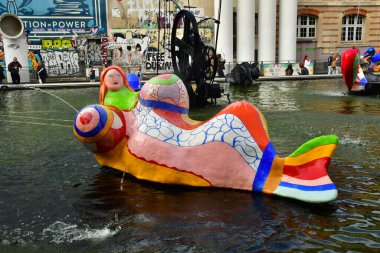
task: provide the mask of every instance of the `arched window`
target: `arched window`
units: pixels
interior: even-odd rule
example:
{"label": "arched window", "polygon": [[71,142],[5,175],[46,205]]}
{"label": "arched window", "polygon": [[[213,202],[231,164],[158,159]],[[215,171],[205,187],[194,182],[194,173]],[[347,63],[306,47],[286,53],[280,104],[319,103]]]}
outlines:
{"label": "arched window", "polygon": [[343,17],[342,22],[342,41],[360,41],[362,40],[363,26],[364,20],[363,16],[359,15],[348,15]]}
{"label": "arched window", "polygon": [[315,38],[316,36],[316,18],[313,16],[302,15],[297,17],[297,38]]}

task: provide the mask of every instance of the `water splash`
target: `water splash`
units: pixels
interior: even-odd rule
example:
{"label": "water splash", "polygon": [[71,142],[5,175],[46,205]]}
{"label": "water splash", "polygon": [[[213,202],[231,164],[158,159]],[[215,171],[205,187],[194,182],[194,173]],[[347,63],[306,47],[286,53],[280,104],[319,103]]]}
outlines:
{"label": "water splash", "polygon": [[360,138],[355,138],[351,136],[350,135],[348,132],[347,134],[341,137],[339,141],[340,144],[352,144],[360,146],[365,144],[363,140]]}
{"label": "water splash", "polygon": [[24,86],[24,87],[32,89],[38,91],[48,94],[56,98],[67,105],[71,108],[78,113],[79,113],[79,110],[78,110],[68,102],[65,100],[56,95],[45,90],[40,89],[40,88],[29,86]]}
{"label": "water splash", "polygon": [[60,221],[56,221],[48,227],[43,230],[42,234],[44,238],[49,238],[52,242],[57,244],[66,243],[71,243],[75,241],[90,240],[103,240],[109,237],[113,236],[119,232],[121,228],[118,225],[116,228],[112,229],[107,226],[103,228],[97,229],[92,229],[88,227],[83,228],[79,228],[78,225],[68,224]]}

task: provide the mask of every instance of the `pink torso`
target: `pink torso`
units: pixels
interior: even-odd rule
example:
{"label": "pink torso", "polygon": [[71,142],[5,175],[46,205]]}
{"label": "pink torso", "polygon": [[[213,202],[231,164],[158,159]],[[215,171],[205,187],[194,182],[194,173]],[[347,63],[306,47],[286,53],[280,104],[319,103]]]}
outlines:
{"label": "pink torso", "polygon": [[[127,124],[126,133],[128,140],[128,148],[133,155],[148,162],[162,165],[172,169],[191,173],[199,176],[210,182],[213,186],[230,188],[251,190],[255,172],[245,161],[237,151],[227,143],[219,142],[211,142],[201,145],[183,147],[183,146],[174,145],[148,135],[138,130],[138,120],[133,111],[127,112],[123,111]],[[175,117],[176,124],[180,125],[184,129],[191,129],[200,124],[198,121],[193,125],[181,120],[182,117]]]}

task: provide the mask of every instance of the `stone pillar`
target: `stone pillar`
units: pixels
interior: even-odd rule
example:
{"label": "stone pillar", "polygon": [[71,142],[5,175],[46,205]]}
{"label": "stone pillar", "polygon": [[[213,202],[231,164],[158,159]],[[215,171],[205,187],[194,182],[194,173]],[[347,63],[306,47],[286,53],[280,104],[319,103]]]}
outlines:
{"label": "stone pillar", "polygon": [[296,63],[296,44],[297,12],[297,0],[280,0],[280,10],[279,17],[280,15],[279,26],[279,63]]}
{"label": "stone pillar", "polygon": [[259,40],[258,57],[260,62],[267,63],[274,63],[276,56],[276,0],[260,0],[259,5],[259,21],[258,19],[259,25]]}
{"label": "stone pillar", "polygon": [[246,61],[251,62],[255,61],[254,57],[255,49],[255,0],[241,0],[237,2],[237,45],[236,49],[237,55],[237,62],[240,63]]}
{"label": "stone pillar", "polygon": [[[233,63],[233,0],[223,0],[222,3],[219,32],[218,38],[217,49],[217,53],[221,53],[226,61],[226,74],[230,72],[229,67],[229,63]],[[214,15],[216,19],[218,19],[219,7],[219,0],[214,0]],[[216,28],[215,30],[215,37],[216,35]]]}
{"label": "stone pillar", "polygon": [[[4,69],[7,69],[8,64],[12,62],[14,57],[17,57],[18,61],[22,66],[19,72],[21,82],[25,83],[30,83],[30,77],[28,59],[28,54],[27,56],[28,49],[27,38],[24,31],[24,26],[22,21],[19,17],[14,14],[7,13],[3,13],[0,17],[0,32],[3,37],[3,43],[5,59],[5,65]],[[7,79],[8,83],[12,83],[11,73],[7,71]]]}

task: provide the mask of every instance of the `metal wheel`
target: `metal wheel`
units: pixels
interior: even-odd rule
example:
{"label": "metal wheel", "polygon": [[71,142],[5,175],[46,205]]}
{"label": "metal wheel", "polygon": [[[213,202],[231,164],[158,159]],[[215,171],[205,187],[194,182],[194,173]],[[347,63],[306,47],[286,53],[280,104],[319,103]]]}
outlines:
{"label": "metal wheel", "polygon": [[204,51],[203,54],[205,56],[205,60],[203,68],[204,68],[204,72],[203,75],[205,78],[206,82],[214,79],[217,71],[218,65],[218,61],[215,49],[214,48],[209,46],[205,46],[203,50]]}
{"label": "metal wheel", "polygon": [[173,24],[171,42],[171,48],[173,68],[175,72],[181,79],[185,81],[189,81],[192,79],[192,75],[199,75],[202,73],[198,73],[200,68],[194,66],[198,64],[202,53],[201,46],[201,41],[199,33],[198,28],[197,22],[194,16],[190,11],[186,10],[181,10],[175,17]]}

